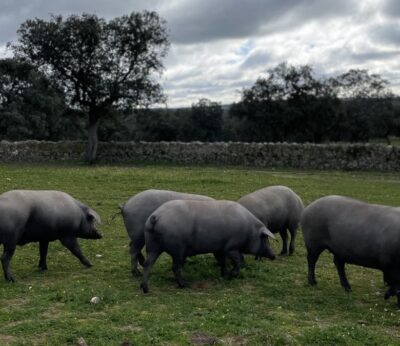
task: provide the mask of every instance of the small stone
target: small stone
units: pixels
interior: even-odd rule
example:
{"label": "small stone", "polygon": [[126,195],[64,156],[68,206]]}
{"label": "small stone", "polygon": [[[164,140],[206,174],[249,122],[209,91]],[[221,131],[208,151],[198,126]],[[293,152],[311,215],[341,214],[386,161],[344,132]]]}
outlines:
{"label": "small stone", "polygon": [[80,337],[78,340],[77,345],[80,346],[87,346],[87,344],[83,337]]}
{"label": "small stone", "polygon": [[91,304],[96,304],[100,303],[100,298],[95,296],[96,297],[92,297],[90,301]]}
{"label": "small stone", "polygon": [[101,258],[104,256],[101,254],[96,254],[95,257],[97,258]]}

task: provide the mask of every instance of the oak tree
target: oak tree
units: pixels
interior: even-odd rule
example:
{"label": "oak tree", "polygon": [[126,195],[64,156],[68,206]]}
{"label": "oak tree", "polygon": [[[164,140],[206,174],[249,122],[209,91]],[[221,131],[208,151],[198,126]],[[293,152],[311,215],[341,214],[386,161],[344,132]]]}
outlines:
{"label": "oak tree", "polygon": [[130,109],[147,106],[153,103],[162,102],[164,98],[161,87],[156,78],[163,70],[162,60],[166,55],[169,45],[165,21],[155,12],[142,11],[114,18],[108,21],[91,14],[73,15],[64,18],[60,15],[53,15],[48,21],[36,18],[22,23],[18,31],[18,43],[11,45],[17,58],[24,59],[37,67],[64,90],[69,105],[88,115],[88,142],[85,159],[92,163],[96,157],[98,140],[97,135],[99,119],[108,115],[116,108],[123,109]]}

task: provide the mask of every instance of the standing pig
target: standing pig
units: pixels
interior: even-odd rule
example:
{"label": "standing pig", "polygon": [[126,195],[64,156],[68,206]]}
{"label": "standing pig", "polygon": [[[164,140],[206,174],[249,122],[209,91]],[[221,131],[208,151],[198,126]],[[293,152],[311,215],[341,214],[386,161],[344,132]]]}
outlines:
{"label": "standing pig", "polygon": [[[271,186],[253,192],[242,197],[237,201],[255,215],[259,219],[274,233],[280,233],[283,242],[282,247],[281,254],[292,254],[295,249],[295,242],[297,229],[300,221],[301,214],[304,208],[303,202],[297,194],[289,188],[284,186]],[[287,243],[288,237],[287,230],[291,236],[289,250],[287,248]]]}
{"label": "standing pig", "polygon": [[100,217],[95,211],[64,192],[53,191],[12,190],[0,195],[0,244],[3,244],[4,250],[1,260],[6,281],[14,281],[9,265],[17,245],[22,245],[32,242],[40,242],[40,256],[39,267],[42,271],[47,269],[46,259],[49,242],[59,239],[62,244],[86,266],[90,267],[91,263],[84,257],[77,242],[77,237],[88,239],[99,239],[103,236],[96,230],[94,225],[95,221],[100,222]]}
{"label": "standing pig", "polygon": [[381,270],[383,271],[385,281],[389,284],[389,288],[385,295],[385,300],[393,295],[397,296],[398,304],[400,308],[400,211],[396,208],[380,205],[366,203],[342,196],[326,196],[315,201],[305,208],[301,220],[305,244],[307,249],[308,271],[308,280],[311,285],[316,285],[315,272],[315,265],[322,251],[327,249],[332,253],[342,287],[347,291],[352,291],[345,273],[345,264],[348,263]]}
{"label": "standing pig", "polygon": [[137,267],[138,267],[138,260],[143,267],[144,259],[141,251],[145,244],[144,228],[146,221],[150,215],[152,213],[165,202],[173,200],[190,200],[194,199],[203,200],[214,200],[207,196],[177,192],[173,191],[149,189],[139,193],[131,197],[121,208],[125,226],[130,239],[131,269],[133,275],[138,276],[141,274]]}
{"label": "standing pig", "polygon": [[231,258],[234,267],[230,273],[231,276],[237,276],[240,270],[241,258],[242,253],[275,259],[275,256],[266,241],[268,235],[274,237],[264,224],[245,208],[236,202],[223,201],[176,200],[167,202],[150,215],[145,226],[145,236],[147,256],[144,266],[143,280],[140,286],[144,292],[148,292],[148,279],[150,270],[161,253],[165,251],[172,257],[173,261],[172,269],[179,287],[185,287],[181,274],[181,268],[186,257],[193,256],[198,254],[213,253],[218,260],[221,267],[221,274],[224,275],[225,257]]}

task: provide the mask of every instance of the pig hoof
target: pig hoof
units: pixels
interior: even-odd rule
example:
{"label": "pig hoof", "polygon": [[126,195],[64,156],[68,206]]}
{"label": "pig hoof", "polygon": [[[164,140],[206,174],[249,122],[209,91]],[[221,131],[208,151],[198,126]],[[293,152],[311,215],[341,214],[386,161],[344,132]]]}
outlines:
{"label": "pig hoof", "polygon": [[351,287],[344,287],[345,292],[347,293],[351,293],[352,291]]}
{"label": "pig hoof", "polygon": [[392,288],[390,288],[385,292],[384,299],[386,300],[395,295],[394,289],[393,291]]}
{"label": "pig hoof", "polygon": [[92,267],[92,264],[89,262],[85,262],[87,263],[83,263],[86,268],[88,268]]}
{"label": "pig hoof", "polygon": [[134,269],[133,271],[132,269],[132,274],[134,277],[138,277],[142,276],[142,274],[138,269]]}
{"label": "pig hoof", "polygon": [[46,271],[48,269],[47,266],[47,265],[43,266],[39,266],[39,270],[42,272]]}
{"label": "pig hoof", "polygon": [[148,290],[148,285],[144,283],[142,283],[141,282],[140,287],[143,291],[143,293],[148,293],[149,289]]}
{"label": "pig hoof", "polygon": [[6,277],[6,281],[11,282],[15,282],[14,278],[12,277],[14,276],[9,275],[11,276]]}
{"label": "pig hoof", "polygon": [[318,285],[317,284],[317,281],[314,279],[310,279],[308,280],[309,284],[309,285],[314,286]]}

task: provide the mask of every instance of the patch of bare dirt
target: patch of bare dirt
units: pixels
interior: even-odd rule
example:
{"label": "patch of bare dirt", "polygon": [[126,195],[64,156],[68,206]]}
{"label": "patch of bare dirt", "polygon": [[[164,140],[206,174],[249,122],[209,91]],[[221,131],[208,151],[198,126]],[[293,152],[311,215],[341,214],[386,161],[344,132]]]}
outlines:
{"label": "patch of bare dirt", "polygon": [[228,336],[221,339],[221,343],[224,345],[235,346],[243,346],[247,345],[247,340],[242,336]]}
{"label": "patch of bare dirt", "polygon": [[56,303],[52,305],[47,309],[47,310],[42,313],[42,316],[47,319],[56,319],[61,318],[64,312],[63,311],[64,304],[62,303]]}
{"label": "patch of bare dirt", "polygon": [[123,331],[139,332],[143,331],[143,329],[142,327],[130,324],[131,325],[127,325],[120,327],[118,327],[118,330]]}
{"label": "patch of bare dirt", "polygon": [[217,339],[215,337],[208,335],[204,333],[193,333],[190,340],[192,344],[197,346],[208,345],[214,345],[217,343]]}
{"label": "patch of bare dirt", "polygon": [[3,345],[8,345],[12,343],[15,343],[17,339],[16,337],[9,335],[4,335],[0,334],[0,344]]}
{"label": "patch of bare dirt", "polygon": [[194,288],[203,289],[207,289],[215,285],[216,281],[214,280],[206,280],[198,282],[193,285]]}

